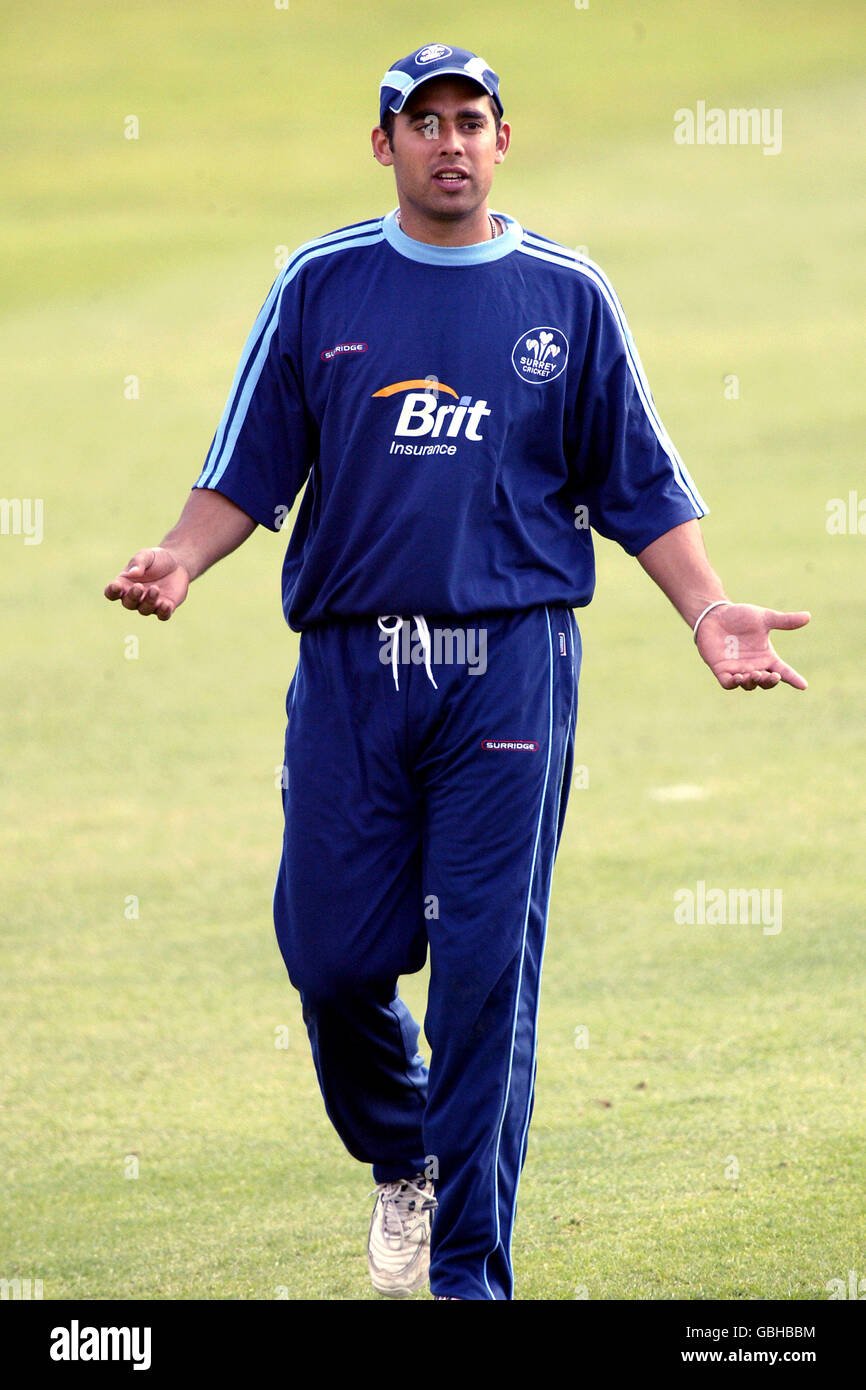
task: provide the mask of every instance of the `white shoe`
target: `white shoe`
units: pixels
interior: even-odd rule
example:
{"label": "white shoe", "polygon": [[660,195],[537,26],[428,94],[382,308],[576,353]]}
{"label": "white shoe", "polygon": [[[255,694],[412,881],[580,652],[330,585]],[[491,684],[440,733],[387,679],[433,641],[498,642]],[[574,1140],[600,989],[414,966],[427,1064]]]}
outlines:
{"label": "white shoe", "polygon": [[429,1276],[431,1226],[436,1203],[432,1181],[419,1174],[415,1178],[382,1183],[377,1185],[368,1238],[368,1259],[371,1282],[378,1293],[393,1298],[407,1297],[424,1286]]}

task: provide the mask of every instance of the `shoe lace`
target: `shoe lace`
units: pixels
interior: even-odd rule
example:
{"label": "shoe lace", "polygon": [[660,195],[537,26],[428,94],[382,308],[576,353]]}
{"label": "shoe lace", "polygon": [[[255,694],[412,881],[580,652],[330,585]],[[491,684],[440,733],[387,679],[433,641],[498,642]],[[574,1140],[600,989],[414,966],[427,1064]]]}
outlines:
{"label": "shoe lace", "polygon": [[431,1184],[425,1179],[416,1178],[378,1184],[376,1188],[383,1209],[382,1216],[384,1233],[388,1239],[401,1240],[408,1229],[412,1228],[422,1218],[424,1213],[434,1209],[437,1205]]}

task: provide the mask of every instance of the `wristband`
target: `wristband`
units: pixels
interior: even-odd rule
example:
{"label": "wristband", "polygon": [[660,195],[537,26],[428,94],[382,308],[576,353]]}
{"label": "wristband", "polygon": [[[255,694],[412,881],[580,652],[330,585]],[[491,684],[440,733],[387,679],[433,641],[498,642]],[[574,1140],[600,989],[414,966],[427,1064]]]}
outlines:
{"label": "wristband", "polygon": [[717,600],[707,606],[701,613],[694,624],[693,633],[695,644],[697,640],[698,627],[705,616],[713,609],[719,606],[731,605],[733,601],[727,600]]}

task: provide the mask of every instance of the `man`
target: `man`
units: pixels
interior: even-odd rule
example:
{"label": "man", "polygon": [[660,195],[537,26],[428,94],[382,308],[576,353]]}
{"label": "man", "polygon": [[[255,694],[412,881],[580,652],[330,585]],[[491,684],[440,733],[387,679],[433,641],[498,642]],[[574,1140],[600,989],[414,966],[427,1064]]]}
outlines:
{"label": "man", "polygon": [[[510,1241],[533,1100],[538,990],[551,876],[569,791],[581,642],[571,609],[589,603],[595,582],[590,526],[633,553],[694,630],[699,652],[725,689],[807,684],[775,654],[770,629],[800,627],[810,616],[730,603],[707,559],[697,521],[707,510],[661,424],[616,296],[598,267],[487,207],[492,176],[510,146],[496,73],[469,51],[431,43],[396,63],[383,78],[373,155],[395,171],[398,211],[338,230],[300,248],[277,279],[249,337],[206,463],[176,526],[157,548],[139,551],[105,595],[165,621],[185,598],[190,581],[264,525],[277,529],[307,482],[283,569],[284,614],[303,636],[287,702],[285,836],[273,907],[278,939],[293,984],[299,989],[324,1104],[347,1149],[372,1167],[378,1188],[367,1248],[376,1289],[400,1297],[429,1283],[438,1299],[510,1299],[513,1295]],[[429,949],[431,972],[426,1028],[432,1054],[429,1072],[417,1051],[419,1029],[397,994],[398,976],[421,969]]]}

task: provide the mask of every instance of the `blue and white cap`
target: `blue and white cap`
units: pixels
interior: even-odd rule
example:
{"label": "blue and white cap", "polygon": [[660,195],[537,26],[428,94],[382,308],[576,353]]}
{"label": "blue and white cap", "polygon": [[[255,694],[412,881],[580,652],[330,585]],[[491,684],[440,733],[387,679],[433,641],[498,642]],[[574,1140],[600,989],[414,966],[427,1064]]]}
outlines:
{"label": "blue and white cap", "polygon": [[445,75],[463,76],[479,84],[491,97],[501,117],[503,108],[499,93],[499,77],[482,58],[467,50],[433,42],[420,48],[391,66],[380,83],[380,124],[387,110],[399,113],[412,93],[425,81]]}

